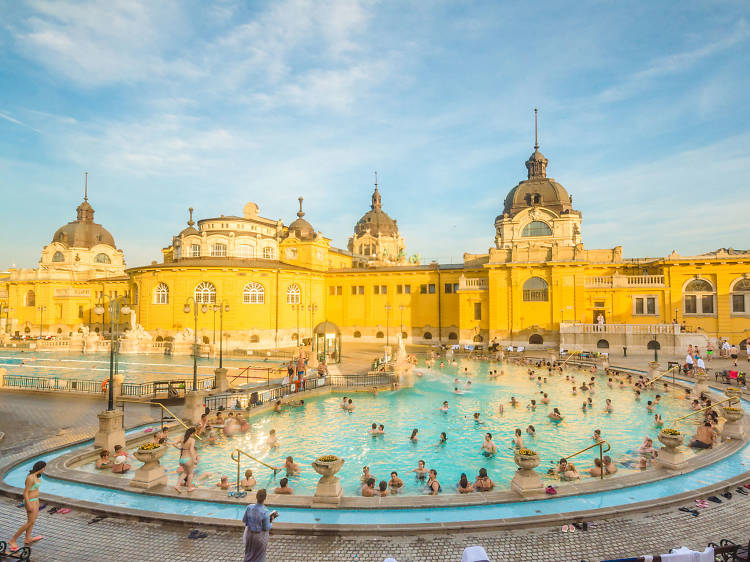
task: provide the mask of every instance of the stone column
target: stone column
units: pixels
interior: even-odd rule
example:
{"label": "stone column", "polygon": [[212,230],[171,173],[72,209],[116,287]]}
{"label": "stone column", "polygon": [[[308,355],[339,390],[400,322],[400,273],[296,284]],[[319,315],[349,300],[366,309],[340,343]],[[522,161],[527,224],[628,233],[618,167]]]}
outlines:
{"label": "stone column", "polygon": [[95,435],[94,446],[100,448],[113,451],[115,445],[125,445],[125,433],[122,426],[123,420],[123,413],[120,409],[111,411],[106,410],[98,413],[99,425],[99,429]]}
{"label": "stone column", "polygon": [[201,415],[203,414],[205,409],[203,404],[205,393],[201,391],[186,391],[185,402],[182,416],[184,420],[192,424],[196,424],[200,422]]}
{"label": "stone column", "polygon": [[226,392],[229,387],[229,383],[227,379],[227,368],[218,368],[214,370],[215,374],[215,388],[217,392]]}
{"label": "stone column", "polygon": [[118,399],[122,393],[122,385],[124,381],[124,376],[118,372],[117,374],[113,375],[113,394],[114,400]]}

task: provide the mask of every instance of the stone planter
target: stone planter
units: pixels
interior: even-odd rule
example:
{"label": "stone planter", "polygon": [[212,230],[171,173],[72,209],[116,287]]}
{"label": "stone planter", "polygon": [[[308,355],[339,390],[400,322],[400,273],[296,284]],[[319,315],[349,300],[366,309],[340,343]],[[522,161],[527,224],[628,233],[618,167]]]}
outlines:
{"label": "stone planter", "polygon": [[684,441],[685,434],[681,433],[674,435],[667,434],[662,431],[658,434],[657,438],[664,446],[659,450],[657,460],[660,465],[670,470],[679,470],[684,468],[692,454],[683,447],[681,447]]}
{"label": "stone planter", "polygon": [[[727,387],[724,391],[725,396],[729,398],[741,398],[742,392],[739,388],[733,387]],[[733,403],[735,402],[730,402]]]}
{"label": "stone planter", "polygon": [[167,448],[164,444],[159,447],[149,450],[136,450],[133,455],[136,459],[144,464],[136,470],[130,483],[131,486],[146,489],[167,484],[167,475],[165,469],[160,464],[159,460],[165,453]]}
{"label": "stone planter", "polygon": [[706,373],[702,371],[698,371],[696,375],[696,382],[694,388],[694,393],[698,396],[705,393],[708,394],[709,392],[709,388],[707,384],[707,377]]}
{"label": "stone planter", "polygon": [[721,432],[721,436],[722,440],[733,439],[744,439],[745,435],[744,425],[743,421],[744,413],[741,408],[731,409],[723,408],[723,415],[726,419]]}
{"label": "stone planter", "polygon": [[322,476],[317,485],[316,491],[313,498],[313,503],[320,504],[338,505],[343,494],[343,490],[338,477],[334,475],[341,470],[345,460],[336,456],[334,460],[328,461],[315,460],[312,464],[313,469]]}
{"label": "stone planter", "polygon": [[659,366],[660,368],[660,363],[655,361],[650,361],[649,364],[649,369],[647,377],[648,375],[649,380],[653,380],[655,378],[660,375]]}
{"label": "stone planter", "polygon": [[521,455],[517,453],[514,456],[514,461],[519,468],[516,472],[511,482],[511,489],[522,495],[532,492],[541,492],[544,488],[541,477],[534,469],[540,464],[539,454],[529,455]]}

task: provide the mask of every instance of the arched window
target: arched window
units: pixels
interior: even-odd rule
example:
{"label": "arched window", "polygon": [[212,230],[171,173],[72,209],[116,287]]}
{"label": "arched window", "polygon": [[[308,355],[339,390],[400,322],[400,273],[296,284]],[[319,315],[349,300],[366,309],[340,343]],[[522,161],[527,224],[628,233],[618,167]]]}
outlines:
{"label": "arched window", "polygon": [[382,331],[378,331],[376,334],[376,338],[379,339],[383,339],[385,336],[383,332]]}
{"label": "arched window", "polygon": [[62,252],[60,251],[56,251],[53,256],[52,261],[53,262],[64,262],[64,256]]}
{"label": "arched window", "polygon": [[432,336],[431,332],[425,332],[423,335],[423,339],[427,340],[431,340],[432,338]]}
{"label": "arched window", "polygon": [[301,292],[299,287],[297,284],[293,284],[288,287],[287,292],[287,304],[299,304],[300,302]]}
{"label": "arched window", "polygon": [[360,331],[354,331],[353,336],[355,338],[361,338],[362,335]]}
{"label": "arched window", "polygon": [[660,343],[656,340],[652,340],[648,342],[647,347],[648,350],[659,350],[661,346],[660,347]]}
{"label": "arched window", "polygon": [[407,339],[408,338],[408,334],[406,332],[402,332],[401,335],[403,340]]}
{"label": "arched window", "polygon": [[268,246],[263,248],[263,258],[266,259],[274,259],[274,252],[272,247]]}
{"label": "arched window", "polygon": [[458,334],[454,332],[450,332],[448,335],[448,339],[451,341],[459,340],[458,339]]}
{"label": "arched window", "polygon": [[482,335],[478,334],[476,334],[473,338],[473,342],[477,343],[481,343],[483,340],[483,339]]}
{"label": "arched window", "polygon": [[214,257],[225,257],[227,248],[226,244],[220,243],[216,243],[211,245],[210,251],[210,255]]}
{"label": "arched window", "polygon": [[750,279],[742,278],[735,282],[731,290],[731,299],[732,313],[737,314],[750,314]]}
{"label": "arched window", "polygon": [[541,335],[537,334],[532,334],[529,339],[529,344],[534,345],[539,345],[543,344],[543,338]]}
{"label": "arched window", "polygon": [[243,290],[243,303],[248,304],[264,304],[264,287],[259,283],[255,282],[251,282],[246,284]]}
{"label": "arched window", "polygon": [[164,340],[165,339],[161,336],[159,335],[155,337],[155,342],[163,342]]}
{"label": "arched window", "polygon": [[24,305],[28,307],[32,307],[35,306],[35,292],[32,290],[30,290],[26,293],[24,301]]}
{"label": "arched window", "polygon": [[250,343],[259,343],[260,341],[260,339],[258,335],[255,334],[250,337]]}
{"label": "arched window", "polygon": [[531,277],[523,284],[523,301],[528,302],[544,302],[548,301],[548,285],[546,281],[539,277]]}
{"label": "arched window", "polygon": [[169,290],[168,286],[164,283],[160,282],[157,286],[154,291],[154,304],[169,304]]}
{"label": "arched window", "polygon": [[254,258],[254,250],[253,246],[245,244],[241,244],[243,245],[239,245],[238,252],[238,256],[244,258]]}
{"label": "arched window", "polygon": [[552,236],[552,232],[551,228],[545,222],[539,221],[532,221],[523,228],[521,235],[523,237]]}
{"label": "arched window", "polygon": [[600,349],[609,349],[609,343],[608,341],[604,339],[600,339],[597,343],[597,348]]}
{"label": "arched window", "polygon": [[216,290],[214,285],[209,282],[201,282],[196,288],[194,294],[195,302],[199,304],[215,304],[216,300]]}
{"label": "arched window", "polygon": [[688,282],[684,289],[684,314],[693,315],[713,315],[715,311],[715,293],[712,284],[707,280],[698,278]]}
{"label": "arched window", "polygon": [[108,255],[104,253],[100,253],[95,256],[95,263],[105,264],[109,264],[112,262],[111,261]]}

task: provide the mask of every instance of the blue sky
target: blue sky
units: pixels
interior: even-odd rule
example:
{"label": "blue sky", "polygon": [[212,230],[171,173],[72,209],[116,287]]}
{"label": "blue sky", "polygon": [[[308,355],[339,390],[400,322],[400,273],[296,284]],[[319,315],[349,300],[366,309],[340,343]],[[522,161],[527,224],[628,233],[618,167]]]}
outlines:
{"label": "blue sky", "polygon": [[525,177],[524,162],[533,149],[532,107],[540,107],[541,149],[549,160],[548,174],[567,187],[583,216],[582,237],[587,248],[622,246],[627,257],[701,253],[721,247],[746,248],[750,159],[750,5],[745,0],[704,2],[383,2],[279,0],[275,2],[110,0],[97,2],[0,0],[0,267],[34,265],[57,227],[73,219],[82,195],[84,169],[89,172],[89,195],[98,220],[112,232],[130,267],[151,262],[184,225],[189,205],[199,217],[240,214],[245,201],[257,201],[263,216],[293,221],[299,194],[305,197],[306,219],[343,248],[358,218],[369,208],[374,169],[378,171],[385,210],[397,219],[409,253],[420,253],[424,260],[459,261],[463,252],[484,253],[493,244],[493,222],[508,191]]}

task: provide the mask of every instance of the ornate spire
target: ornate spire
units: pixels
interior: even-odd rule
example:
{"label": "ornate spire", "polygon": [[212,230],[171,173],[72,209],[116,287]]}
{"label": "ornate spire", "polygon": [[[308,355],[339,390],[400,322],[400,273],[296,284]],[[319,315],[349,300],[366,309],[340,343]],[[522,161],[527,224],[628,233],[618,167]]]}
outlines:
{"label": "ornate spire", "polygon": [[297,216],[300,218],[302,218],[305,214],[302,210],[303,197],[300,196],[298,199],[300,208],[299,209],[298,213],[297,211]]}
{"label": "ornate spire", "polygon": [[193,227],[195,223],[193,219],[193,212],[194,210],[191,206],[189,209],[189,219],[187,222],[187,223],[189,227]]}
{"label": "ornate spire", "polygon": [[378,190],[378,186],[377,171],[375,171],[375,188],[372,196],[372,200],[371,209],[376,211],[380,211],[382,209],[381,196]]}
{"label": "ornate spire", "polygon": [[88,173],[86,170],[85,175],[85,186],[84,197],[84,201],[87,201],[87,179]]}
{"label": "ornate spire", "polygon": [[535,141],[534,147],[534,151],[525,164],[528,172],[528,179],[539,178],[545,178],[548,161],[539,150],[538,131],[538,109],[534,108]]}
{"label": "ornate spire", "polygon": [[88,203],[87,192],[87,180],[88,172],[85,172],[84,201],[76,208],[77,214],[77,222],[93,222],[94,212],[92,206]]}

